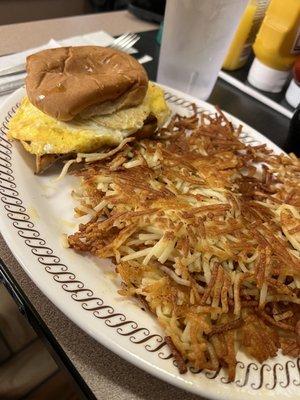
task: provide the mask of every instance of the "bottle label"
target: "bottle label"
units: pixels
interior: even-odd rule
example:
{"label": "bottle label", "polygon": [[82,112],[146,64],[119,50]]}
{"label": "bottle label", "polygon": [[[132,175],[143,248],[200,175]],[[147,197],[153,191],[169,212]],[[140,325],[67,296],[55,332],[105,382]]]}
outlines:
{"label": "bottle label", "polygon": [[247,60],[251,53],[252,45],[254,43],[256,35],[259,29],[266,12],[266,10],[269,4],[270,0],[259,0],[256,5],[256,9],[254,14],[251,28],[242,51],[239,58],[239,63],[243,63]]}
{"label": "bottle label", "polygon": [[300,28],[299,26],[298,32],[297,32],[295,40],[292,47],[291,52],[293,54],[300,54]]}

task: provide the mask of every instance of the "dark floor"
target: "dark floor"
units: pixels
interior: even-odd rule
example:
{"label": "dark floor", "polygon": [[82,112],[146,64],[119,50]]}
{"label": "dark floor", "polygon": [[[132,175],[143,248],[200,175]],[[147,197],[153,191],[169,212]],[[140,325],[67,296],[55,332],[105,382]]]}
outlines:
{"label": "dark floor", "polygon": [[70,377],[63,371],[59,368],[31,327],[23,315],[21,315],[15,303],[3,285],[0,282],[0,400],[79,400]]}

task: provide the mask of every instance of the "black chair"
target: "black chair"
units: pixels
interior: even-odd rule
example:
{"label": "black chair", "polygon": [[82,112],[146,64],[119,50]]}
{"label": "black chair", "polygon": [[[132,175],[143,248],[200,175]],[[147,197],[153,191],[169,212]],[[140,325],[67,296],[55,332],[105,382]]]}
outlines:
{"label": "black chair", "polygon": [[133,14],[139,18],[144,20],[151,21],[159,23],[163,20],[165,10],[166,0],[129,0],[128,10]]}
{"label": "black chair", "polygon": [[90,0],[90,2],[95,12],[115,11],[116,10],[126,9],[128,6],[128,0]]}

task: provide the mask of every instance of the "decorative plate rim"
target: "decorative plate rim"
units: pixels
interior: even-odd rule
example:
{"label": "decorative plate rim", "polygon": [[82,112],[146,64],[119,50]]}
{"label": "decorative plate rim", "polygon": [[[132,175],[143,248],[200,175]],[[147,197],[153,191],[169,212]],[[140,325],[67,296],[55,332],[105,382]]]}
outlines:
{"label": "decorative plate rim", "polygon": [[[74,273],[48,245],[46,240],[42,237],[36,225],[31,219],[18,191],[18,187],[14,176],[12,154],[12,144],[7,139],[7,124],[19,105],[16,104],[9,110],[0,129],[0,189],[1,201],[8,218],[18,234],[47,273],[51,275],[54,281],[61,284],[61,288],[76,302],[81,304],[82,309],[91,313],[98,319],[103,320],[106,326],[113,329],[119,335],[128,337],[131,343],[142,345],[147,352],[154,353],[162,360],[168,360],[174,358],[169,350],[166,354],[167,346],[161,334],[153,333],[146,327],[140,326],[138,322],[128,319],[124,313],[116,312],[113,306],[106,304],[102,298],[95,295],[93,291],[85,286],[84,282],[77,279]],[[207,371],[194,371],[191,367],[189,372],[196,373],[202,372],[202,376],[209,380],[219,377],[219,382],[229,387],[248,388],[254,393],[238,393],[238,399],[247,398],[262,388],[273,390],[278,386],[284,388],[290,386],[300,386],[300,380],[291,379],[290,369],[298,369],[300,377],[300,357],[296,360],[288,359],[284,365],[276,363],[272,366],[267,363],[260,364],[250,361],[246,366],[242,361],[238,361],[237,368],[244,373],[244,377],[237,377],[234,383],[229,384],[225,376],[219,376],[220,370],[215,372]],[[186,390],[213,398],[226,399],[227,392],[215,394],[213,390],[208,392],[199,385],[191,385],[179,376],[174,379],[173,375],[165,370],[150,364],[146,361],[133,356],[127,349],[114,347],[114,340],[102,340],[101,343],[122,357],[157,377]],[[198,100],[178,91],[165,87],[165,97],[168,102],[187,109],[191,109],[192,102],[196,102],[198,111],[207,110],[211,112],[213,108],[207,103]],[[0,108],[4,108],[24,92],[22,88],[8,98]],[[247,132],[242,139],[248,143],[260,143]],[[281,151],[276,145],[259,133],[255,131],[262,141]],[[264,383],[265,373],[273,373],[273,385],[268,382]],[[277,377],[278,371],[285,372],[285,383]],[[8,243],[11,250],[19,261],[20,265],[24,267],[24,263]],[[259,381],[248,379],[255,372]],[[136,335],[143,333],[142,339],[136,340]],[[242,122],[225,112],[232,120]],[[2,235],[7,241],[5,233],[2,228]],[[244,127],[254,130],[247,125],[243,123]],[[35,279],[30,275],[34,282],[39,286]],[[125,332],[124,328],[130,328],[131,330]],[[86,331],[78,322],[73,320],[77,324]],[[56,307],[60,308],[55,302]]]}

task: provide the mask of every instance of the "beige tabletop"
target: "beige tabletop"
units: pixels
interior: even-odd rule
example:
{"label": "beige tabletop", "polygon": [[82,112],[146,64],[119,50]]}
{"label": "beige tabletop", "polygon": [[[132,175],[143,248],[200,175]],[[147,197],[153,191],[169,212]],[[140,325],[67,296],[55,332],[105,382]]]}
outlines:
{"label": "beige tabletop", "polygon": [[8,54],[20,51],[46,43],[52,38],[57,40],[86,33],[103,30],[113,35],[118,35],[128,31],[137,32],[145,31],[153,29],[157,29],[158,25],[139,20],[127,11],[116,11],[114,12],[77,16],[47,20],[29,22],[0,26],[0,55]]}
{"label": "beige tabletop", "polygon": [[[184,399],[189,400],[200,398],[187,393],[153,377],[125,361],[104,347],[86,334],[57,309],[41,292],[29,278],[14,258],[0,235],[0,255],[15,279],[38,313],[79,373],[97,398],[106,400],[169,399],[175,400]],[[157,25],[140,21],[125,11],[117,12],[89,15],[9,25],[0,27],[1,42],[0,47],[0,54],[7,54],[45,43],[51,38],[59,39],[103,29],[113,35],[120,34],[127,31],[144,31],[157,28]]]}

